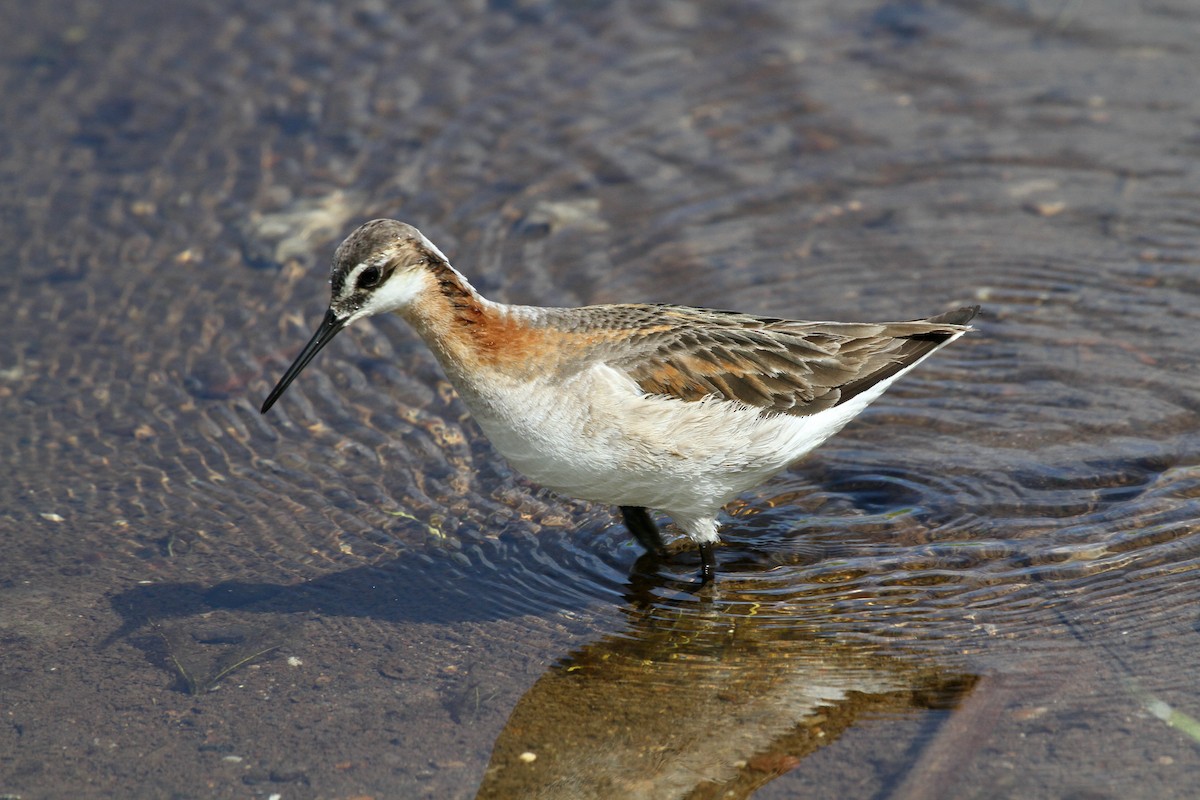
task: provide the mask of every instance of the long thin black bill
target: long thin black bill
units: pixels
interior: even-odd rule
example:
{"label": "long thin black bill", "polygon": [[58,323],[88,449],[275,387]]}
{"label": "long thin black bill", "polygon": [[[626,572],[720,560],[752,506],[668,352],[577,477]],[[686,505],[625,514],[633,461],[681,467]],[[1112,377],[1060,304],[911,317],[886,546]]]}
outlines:
{"label": "long thin black bill", "polygon": [[320,325],[310,340],[267,397],[260,412],[265,414],[304,368],[333,337],[345,327],[346,322],[340,319],[330,310],[326,314]]}

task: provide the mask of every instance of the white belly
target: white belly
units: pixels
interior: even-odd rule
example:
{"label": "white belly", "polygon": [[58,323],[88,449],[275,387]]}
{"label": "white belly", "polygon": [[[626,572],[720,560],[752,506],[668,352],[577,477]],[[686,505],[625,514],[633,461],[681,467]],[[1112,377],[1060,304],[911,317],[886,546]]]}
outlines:
{"label": "white belly", "polygon": [[494,384],[485,395],[463,394],[482,428],[499,452],[527,477],[563,494],[586,500],[659,509],[678,517],[709,516],[736,495],[772,477],[835,433],[882,391],[865,393],[849,402],[811,416],[765,415],[741,404],[717,399],[689,402],[643,395],[631,380],[600,364],[565,381],[538,380],[505,386]]}

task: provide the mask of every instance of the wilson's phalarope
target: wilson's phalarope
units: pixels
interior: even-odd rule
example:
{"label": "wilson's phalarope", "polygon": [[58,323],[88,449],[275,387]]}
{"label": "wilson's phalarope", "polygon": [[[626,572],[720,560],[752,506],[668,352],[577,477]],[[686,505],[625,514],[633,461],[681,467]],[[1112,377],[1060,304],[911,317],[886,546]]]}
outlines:
{"label": "wilson's phalarope", "polygon": [[785,469],[838,431],[904,373],[971,328],[965,325],[978,311],[977,305],[917,321],[880,323],[802,322],[667,305],[605,305],[575,308],[545,308],[494,303],[479,295],[430,240],[411,225],[381,218],[358,227],[336,250],[331,274],[332,300],[320,327],[265,400],[264,414],[308,363],[339,331],[360,318],[396,311],[420,333],[495,448],[529,478],[568,496],[618,505],[629,530],[648,551],[664,556],[665,544],[647,509],[665,511],[700,548],[703,581],[714,575],[719,510],[733,498]]}

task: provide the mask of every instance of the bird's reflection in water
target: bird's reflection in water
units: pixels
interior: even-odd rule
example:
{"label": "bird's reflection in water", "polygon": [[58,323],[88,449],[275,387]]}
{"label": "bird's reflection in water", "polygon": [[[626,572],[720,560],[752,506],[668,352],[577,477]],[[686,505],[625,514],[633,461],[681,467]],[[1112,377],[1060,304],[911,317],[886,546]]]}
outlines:
{"label": "bird's reflection in water", "polygon": [[[482,798],[742,798],[799,764],[804,757],[832,741],[864,714],[954,707],[975,686],[975,677],[879,647],[821,635],[811,609],[792,627],[777,608],[794,609],[805,601],[792,592],[783,604],[767,603],[754,591],[739,593],[737,580],[726,580],[708,596],[696,596],[644,581],[629,592],[628,629],[579,649],[551,668],[518,702],[496,742],[477,797]],[[828,604],[827,591],[813,601]]]}

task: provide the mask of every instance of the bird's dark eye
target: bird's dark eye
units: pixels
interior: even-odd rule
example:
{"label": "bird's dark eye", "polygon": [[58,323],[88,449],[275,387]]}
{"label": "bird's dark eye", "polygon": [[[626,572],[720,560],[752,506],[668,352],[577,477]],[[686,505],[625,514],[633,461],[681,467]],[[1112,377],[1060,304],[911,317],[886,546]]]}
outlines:
{"label": "bird's dark eye", "polygon": [[373,288],[379,284],[381,277],[381,270],[374,265],[363,270],[360,274],[357,283],[358,288],[363,289],[368,289]]}

